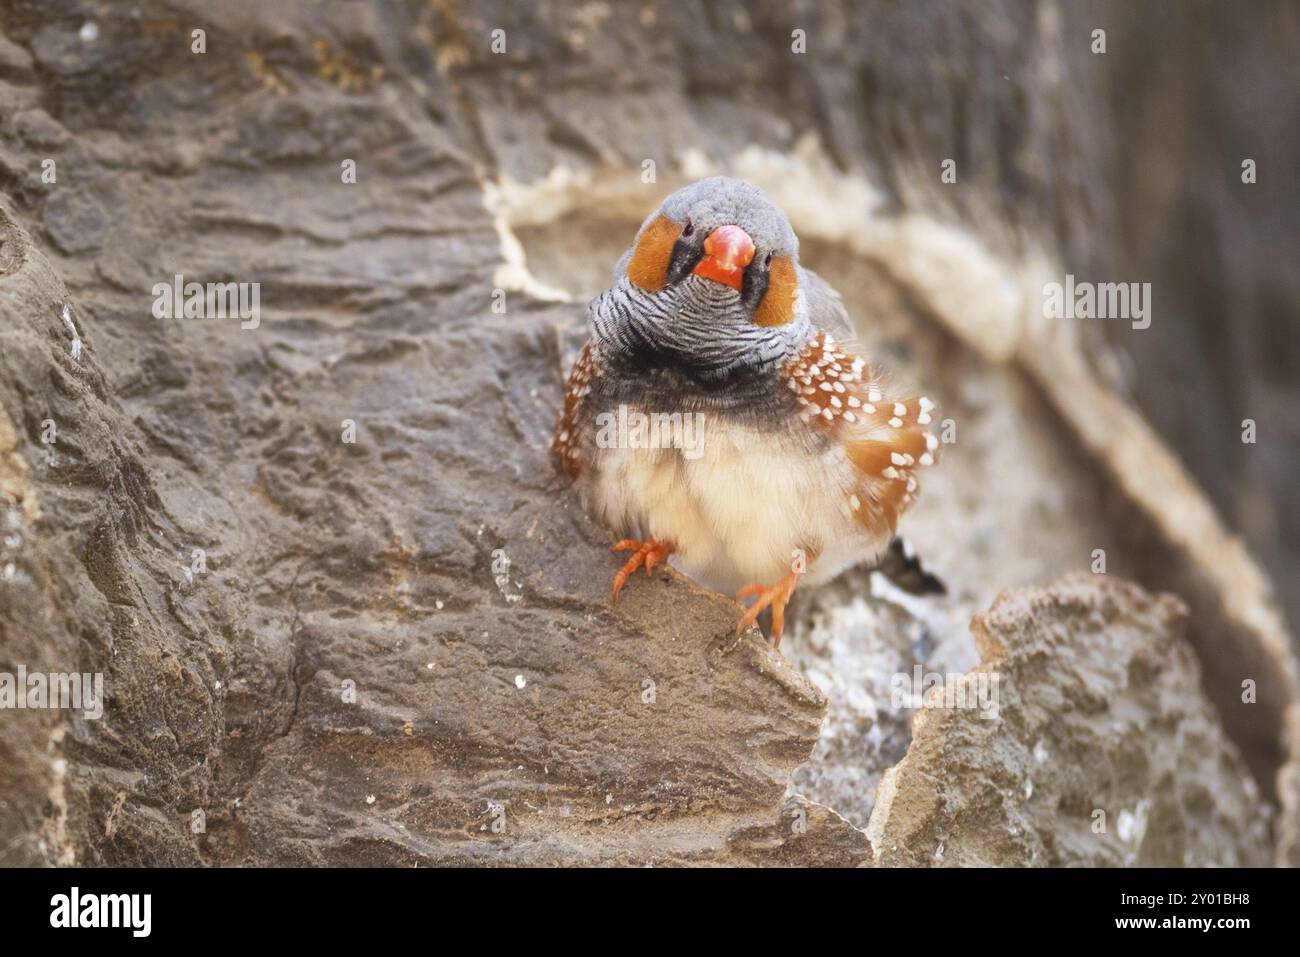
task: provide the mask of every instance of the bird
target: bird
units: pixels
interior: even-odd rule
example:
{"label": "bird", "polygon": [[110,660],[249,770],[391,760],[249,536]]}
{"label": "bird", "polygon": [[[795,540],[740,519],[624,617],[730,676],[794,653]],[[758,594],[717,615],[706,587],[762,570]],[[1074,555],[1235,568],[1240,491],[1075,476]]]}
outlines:
{"label": "bird", "polygon": [[852,348],[847,308],[831,285],[800,264],[798,239],[785,214],[757,187],[741,179],[718,176],[697,181],[670,194],[645,220],[615,267],[613,283],[588,304],[591,333],[572,366],[550,451],[577,488],[586,511],[614,534],[614,552],[632,552],[612,579],[611,606],[635,570],[668,563],[707,588],[734,595],[742,605],[737,636],[771,608],[771,639],[779,649],[787,606],[797,586],[824,583],[850,566],[877,558],[893,539],[899,518],[919,495],[918,471],[935,463],[939,443],[931,428],[937,405],[926,396],[892,396],[889,382]]}

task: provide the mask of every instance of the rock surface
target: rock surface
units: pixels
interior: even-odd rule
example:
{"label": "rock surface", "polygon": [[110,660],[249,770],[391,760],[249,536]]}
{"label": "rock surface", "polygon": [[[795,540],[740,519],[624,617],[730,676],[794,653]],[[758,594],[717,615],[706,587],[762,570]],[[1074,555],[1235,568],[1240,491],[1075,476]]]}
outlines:
{"label": "rock surface", "polygon": [[[1205,699],[1187,690],[1199,686],[1199,668],[1184,635],[1187,608],[1171,596],[1152,597],[1133,585],[1088,576],[1071,577],[1050,588],[1010,590],[972,624],[982,662],[977,668],[931,693],[935,704],[916,715],[908,756],[887,772],[868,831],[878,864],[976,866],[1265,866],[1273,857],[1268,822],[1256,785]],[[995,707],[975,708],[987,698]]]}
{"label": "rock surface", "polygon": [[[104,672],[104,719],[57,711],[0,711],[0,864],[892,863],[948,863],[1241,863],[1296,856],[1295,661],[1263,578],[1184,476],[1151,489],[1119,479],[1134,466],[1088,432],[1080,403],[1101,397],[1119,410],[1114,449],[1174,461],[1092,369],[1081,342],[1044,338],[1030,323],[1039,256],[1053,262],[1055,204],[1089,210],[1089,70],[1060,45],[1060,19],[1006,3],[993,36],[950,8],[826,6],[805,28],[835,53],[791,61],[785,5],[756,3],[729,21],[703,9],[682,21],[614,17],[599,3],[541,15],[502,4],[460,13],[396,4],[169,4],[147,12],[2,2],[0,25],[0,670]],[[809,261],[844,293],[868,353],[937,396],[959,432],[904,530],[948,594],[917,596],[866,568],[805,597],[780,655],[754,632],[733,641],[734,607],[667,570],[635,580],[610,610],[608,536],[585,519],[546,458],[566,361],[583,335],[583,295],[599,287],[636,221],[679,181],[723,168],[758,180],[792,213]],[[974,725],[964,711],[914,713],[888,695],[894,674],[961,672],[980,664],[1008,671],[1006,719]],[[153,319],[153,286],[178,274],[200,281],[261,282],[261,321]],[[1090,562],[1101,546],[1116,573],[1178,592],[1192,608],[1185,645],[1173,600],[1095,578],[1032,590]],[[927,171],[958,128],[972,188],[944,195]],[[773,98],[713,91],[718,69],[749,78],[753,63],[783,63]],[[1051,696],[1075,699],[1082,720],[1053,730],[1042,771],[1033,752]],[[1074,110],[1058,111],[1039,81],[1063,69],[1084,89]],[[1108,691],[1127,729],[1104,740]],[[1108,809],[1109,834],[1090,838],[1092,808]],[[1179,515],[1196,516],[1200,544],[1179,538]],[[1258,682],[1258,704],[1238,705],[1243,677]],[[508,54],[488,53],[488,32],[507,30]],[[190,53],[195,27],[207,29],[207,53]],[[657,182],[642,181],[644,158],[657,159]]]}

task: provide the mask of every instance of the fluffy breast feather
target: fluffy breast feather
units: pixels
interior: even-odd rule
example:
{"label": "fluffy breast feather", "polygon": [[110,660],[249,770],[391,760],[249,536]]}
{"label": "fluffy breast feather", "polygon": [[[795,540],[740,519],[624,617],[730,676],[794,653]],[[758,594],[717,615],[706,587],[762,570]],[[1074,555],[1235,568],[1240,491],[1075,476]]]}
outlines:
{"label": "fluffy breast feather", "polygon": [[[658,447],[628,447],[627,441],[596,443],[596,418],[602,409],[589,408],[593,383],[602,373],[597,349],[591,341],[584,347],[570,376],[553,448],[566,472],[576,479],[591,512],[621,537],[670,540],[677,546],[673,564],[702,584],[727,592],[753,582],[773,582],[791,570],[801,554],[806,559],[809,583],[826,580],[853,563],[874,558],[894,534],[898,518],[919,493],[915,472],[933,462],[939,442],[929,430],[933,405],[925,398],[893,399],[864,363],[837,344],[829,333],[818,332],[775,378],[773,389],[789,389],[797,397],[787,421],[778,427],[760,427],[726,413],[706,414],[696,451],[661,442]],[[632,409],[646,413],[675,410]]]}

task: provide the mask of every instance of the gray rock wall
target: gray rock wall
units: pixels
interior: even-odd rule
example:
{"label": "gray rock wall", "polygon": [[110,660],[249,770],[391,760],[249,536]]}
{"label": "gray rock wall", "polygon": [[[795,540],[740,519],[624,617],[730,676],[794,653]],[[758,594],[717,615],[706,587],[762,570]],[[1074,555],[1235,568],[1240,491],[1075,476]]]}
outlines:
{"label": "gray rock wall", "polygon": [[[1095,336],[1034,323],[1043,278],[1113,249],[1108,82],[1085,45],[1090,11],[1069,6],[822,5],[793,25],[785,5],[587,5],[147,4],[106,12],[86,3],[0,4],[0,669],[103,672],[107,697],[101,721],[64,711],[0,711],[0,862],[15,864],[1262,863],[1296,854],[1295,661],[1269,584],[1109,375],[1115,354]],[[868,568],[803,597],[780,655],[755,633],[733,640],[734,606],[667,571],[636,578],[611,612],[607,534],[587,521],[545,456],[567,362],[583,335],[583,308],[644,213],[675,184],[716,169],[758,180],[791,212],[810,263],[842,290],[870,354],[939,398],[959,432],[904,530],[948,594],[915,597]],[[891,701],[889,678],[919,666],[930,672],[1002,671],[1007,705],[999,721]],[[154,319],[151,289],[174,277],[261,283],[261,321]],[[1051,581],[1089,566],[1094,548],[1107,549],[1110,577]],[[1073,701],[1077,720],[1044,729],[1057,699]],[[957,159],[960,189],[938,183],[939,160]],[[793,28],[806,30],[809,54],[789,53]],[[1155,598],[1113,575],[1180,595]],[[1242,680],[1258,684],[1257,703],[1241,703]],[[506,30],[506,54],[489,51],[495,28]],[[191,53],[193,29],[206,29],[206,53]]]}

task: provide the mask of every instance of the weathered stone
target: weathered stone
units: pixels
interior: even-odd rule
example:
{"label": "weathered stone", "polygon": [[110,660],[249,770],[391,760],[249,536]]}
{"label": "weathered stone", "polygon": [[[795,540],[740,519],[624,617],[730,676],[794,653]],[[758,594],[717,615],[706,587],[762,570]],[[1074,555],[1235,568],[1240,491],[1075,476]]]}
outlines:
{"label": "weathered stone", "polygon": [[964,690],[972,703],[981,680],[991,684],[997,717],[973,707],[944,707],[942,695],[916,715],[908,756],[887,772],[867,831],[881,865],[1264,866],[1273,860],[1268,811],[1246,767],[1199,688],[1199,667],[1185,639],[1186,606],[1170,596],[1153,597],[1134,586],[1100,576],[1077,576],[1047,588],[1010,590],[972,624],[981,659],[977,668],[948,686],[949,701],[962,701],[952,689]]}
{"label": "weathered stone", "polygon": [[[71,1],[0,8],[0,664],[105,673],[104,719],[52,711],[0,712],[0,863],[160,864],[427,863],[799,864],[932,863],[941,832],[947,860],[1253,863],[1275,838],[1283,861],[1296,858],[1295,662],[1265,581],[1184,478],[1143,489],[1132,455],[1172,462],[1130,407],[1089,370],[1079,341],[1046,339],[1030,320],[1043,264],[1104,206],[1091,133],[1104,112],[1089,55],[1062,46],[1054,15],[1006,2],[987,14],[999,30],[970,32],[968,15],[946,5],[823,4],[803,27],[820,53],[793,58],[785,5],[749,4],[744,19],[603,17],[599,6],[540,16],[516,4],[487,4],[469,14],[399,4],[218,6],[186,0],[147,15]],[[903,528],[948,594],[913,596],[866,568],[801,599],[780,655],[753,633],[734,641],[735,606],[666,570],[636,578],[609,609],[613,555],[546,458],[567,358],[583,335],[584,295],[601,286],[639,219],[675,184],[713,170],[752,177],[791,212],[808,261],[844,293],[869,356],[931,392],[960,429]],[[1130,711],[1182,722],[1199,751],[1181,755],[1163,725],[1131,780],[1081,780],[1138,764],[1148,742],[1134,725],[1089,759],[1099,721],[1060,727],[1062,763],[1034,776],[1035,793],[1067,796],[1057,808],[1021,797],[1037,738],[929,714],[911,742],[910,709],[888,695],[895,673],[964,671],[979,662],[965,623],[1003,590],[1056,580],[1102,545],[1115,571],[1185,597],[1207,705],[1169,600],[1090,581],[1059,586],[1039,630],[986,616],[1014,679],[1011,712],[1033,730],[1047,697],[1111,688]],[[191,281],[261,282],[262,321],[153,319],[151,287],[180,274]],[[1081,833],[1078,802],[1093,794],[1116,808],[1107,840]],[[964,190],[941,187],[930,173],[955,140]],[[1107,648],[1160,696],[1142,699],[1099,656]],[[1114,828],[1148,804],[1146,841],[1125,845]],[[1074,108],[1057,110],[1051,75],[1070,77]],[[1271,835],[1242,823],[1265,817],[1275,788],[1281,812]],[[1259,681],[1255,710],[1237,711],[1242,677]],[[750,76],[758,63],[777,73],[719,89],[716,76]],[[1085,415],[1100,400],[1109,432],[1100,441]],[[491,54],[487,30],[506,29],[508,54]],[[194,24],[207,27],[207,54],[189,51]],[[939,733],[964,755],[960,767],[934,741]],[[45,158],[58,161],[57,183],[39,180]],[[1009,827],[980,842],[969,826]],[[1050,668],[1027,650],[1052,648]]]}

